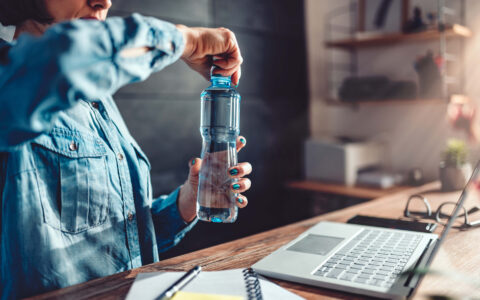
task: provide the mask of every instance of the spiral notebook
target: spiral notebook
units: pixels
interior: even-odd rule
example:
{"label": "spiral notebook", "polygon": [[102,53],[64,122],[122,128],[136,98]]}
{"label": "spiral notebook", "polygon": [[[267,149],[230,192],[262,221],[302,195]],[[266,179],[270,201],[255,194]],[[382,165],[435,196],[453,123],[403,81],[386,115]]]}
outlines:
{"label": "spiral notebook", "polygon": [[[179,292],[174,296],[172,300],[261,300],[276,300],[281,299],[290,300],[304,299],[298,296],[258,275],[250,268],[248,269],[236,269],[221,271],[203,271],[193,280]],[[152,273],[142,273],[138,274],[125,300],[154,299],[186,272],[154,272]]]}

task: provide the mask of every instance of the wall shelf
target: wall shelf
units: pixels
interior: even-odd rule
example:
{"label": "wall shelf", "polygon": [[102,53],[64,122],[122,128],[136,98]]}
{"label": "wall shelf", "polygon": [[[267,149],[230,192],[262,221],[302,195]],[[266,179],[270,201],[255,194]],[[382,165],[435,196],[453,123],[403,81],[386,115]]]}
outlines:
{"label": "wall shelf", "polygon": [[[414,33],[406,33],[398,32],[392,33],[370,32],[358,31],[358,14],[359,10],[357,0],[350,0],[349,5],[330,12],[326,19],[326,35],[324,44],[327,49],[327,78],[326,103],[330,105],[360,107],[358,106],[386,105],[390,104],[399,105],[423,104],[430,105],[445,104],[450,96],[454,94],[463,94],[465,89],[465,75],[463,69],[464,63],[464,47],[466,39],[474,35],[468,27],[460,24],[465,24],[465,0],[459,1],[455,8],[446,7],[445,0],[437,0],[438,7],[437,20],[437,25],[430,29]],[[375,48],[382,46],[395,48],[399,45],[409,44],[422,49],[431,44],[421,44],[424,42],[438,42],[439,49],[432,50],[436,57],[442,58],[444,63],[439,69],[442,81],[438,83],[438,94],[421,90],[427,86],[420,87],[421,81],[417,85],[418,92],[425,97],[436,97],[440,99],[388,99],[351,102],[338,100],[339,92],[346,78],[368,76],[361,72],[359,60],[365,58],[361,54],[363,50],[372,49],[382,53],[389,53],[387,48]],[[459,47],[448,48],[451,40]],[[351,20],[348,26],[338,27],[345,24],[347,17]],[[343,51],[342,55],[334,55],[340,51]],[[347,59],[344,54],[349,55]]]}
{"label": "wall shelf", "polygon": [[305,180],[299,180],[301,181],[296,181],[286,182],[286,188],[301,190],[305,191],[316,192],[346,196],[365,199],[373,199],[388,195],[392,193],[400,192],[412,187],[402,186],[394,187],[386,189],[382,189],[369,187],[355,186],[346,186],[341,184],[329,183],[319,181]]}
{"label": "wall shelf", "polygon": [[[437,40],[441,37],[442,33],[441,31],[434,29],[421,32],[408,34],[402,33],[382,34],[332,41],[325,42],[325,45],[330,48],[350,48],[369,47],[392,44],[398,43],[422,41]],[[445,34],[446,38],[466,38],[472,36],[471,30],[464,26],[457,24],[447,26],[443,33]]]}

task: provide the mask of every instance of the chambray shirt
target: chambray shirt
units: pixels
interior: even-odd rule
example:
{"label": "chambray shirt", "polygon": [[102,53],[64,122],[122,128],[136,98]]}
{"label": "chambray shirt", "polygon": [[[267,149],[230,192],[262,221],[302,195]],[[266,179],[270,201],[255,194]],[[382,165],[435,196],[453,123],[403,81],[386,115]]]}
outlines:
{"label": "chambray shirt", "polygon": [[[152,199],[149,161],[129,132],[111,96],[120,86],[147,78],[153,72],[158,71],[177,60],[184,50],[183,35],[170,23],[135,14],[127,18],[110,18],[104,22],[89,20],[77,20],[52,26],[43,36],[36,38],[26,34],[11,43],[0,39],[0,258],[0,293],[3,299],[27,296],[79,283],[158,261],[159,253],[175,245],[195,223],[186,224],[180,216],[177,205],[178,189],[170,195]],[[121,50],[141,46],[151,47],[151,51],[139,57],[124,57],[120,55]]]}

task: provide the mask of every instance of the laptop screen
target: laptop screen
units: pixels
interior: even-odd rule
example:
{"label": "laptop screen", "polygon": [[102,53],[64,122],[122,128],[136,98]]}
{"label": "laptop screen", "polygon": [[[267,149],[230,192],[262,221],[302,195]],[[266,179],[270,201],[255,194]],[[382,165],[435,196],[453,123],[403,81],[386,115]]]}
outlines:
{"label": "laptop screen", "polygon": [[445,222],[445,225],[440,237],[427,261],[427,266],[429,266],[452,227],[459,228],[466,228],[474,226],[478,223],[480,227],[480,175],[479,170],[480,162],[478,162],[468,182],[464,188],[457,202],[446,203],[444,202],[443,206],[438,214],[441,221]]}
{"label": "laptop screen", "polygon": [[[419,286],[421,281],[425,280],[424,271],[428,270],[440,248],[444,244],[448,234],[451,231],[456,231],[451,241],[444,246],[445,251],[438,257],[439,261],[434,270],[426,271],[433,276],[427,276],[434,290],[426,291],[422,293],[428,292],[443,296],[457,293],[469,295],[476,290],[476,285],[472,285],[470,279],[464,280],[469,277],[469,274],[463,274],[458,270],[463,269],[461,258],[465,249],[460,249],[454,240],[463,240],[468,238],[465,234],[474,233],[476,229],[468,227],[480,226],[480,160],[476,166],[469,180],[457,201],[447,202],[452,200],[449,194],[445,194],[446,198],[438,207],[432,208],[438,216],[437,221],[443,224],[443,230],[435,246],[426,259],[425,264],[417,266],[415,273],[420,274],[415,288]],[[432,278],[441,275],[436,282],[432,285]],[[412,293],[418,290],[413,288]],[[464,230],[468,232],[459,233]]]}

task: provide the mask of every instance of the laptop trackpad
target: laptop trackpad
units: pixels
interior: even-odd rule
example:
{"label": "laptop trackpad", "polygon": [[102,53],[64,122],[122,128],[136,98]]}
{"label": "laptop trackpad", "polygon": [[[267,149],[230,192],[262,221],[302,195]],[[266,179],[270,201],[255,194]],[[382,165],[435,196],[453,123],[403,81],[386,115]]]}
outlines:
{"label": "laptop trackpad", "polygon": [[324,256],[330,252],[333,249],[340,243],[344,240],[344,238],[340,238],[328,236],[318,235],[313,234],[309,234],[288,248],[286,250],[306,253],[320,255]]}

